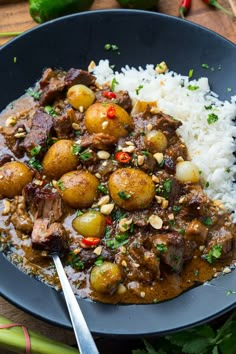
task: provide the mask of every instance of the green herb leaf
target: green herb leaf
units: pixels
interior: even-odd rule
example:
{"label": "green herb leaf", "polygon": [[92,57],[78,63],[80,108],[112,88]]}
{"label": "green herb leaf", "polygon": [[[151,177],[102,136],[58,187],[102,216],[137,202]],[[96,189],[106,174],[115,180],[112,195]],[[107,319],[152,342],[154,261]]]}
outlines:
{"label": "green herb leaf", "polygon": [[198,88],[199,90],[199,86],[192,85],[188,85],[187,89],[188,87],[188,90],[193,91],[197,90]]}
{"label": "green herb leaf", "polygon": [[218,121],[218,119],[219,119],[217,115],[213,113],[211,113],[210,115],[209,113],[207,120],[208,124],[212,124]]}
{"label": "green herb leaf", "polygon": [[166,253],[168,249],[166,245],[167,244],[161,243],[156,245],[157,250],[161,253]]}
{"label": "green herb leaf", "polygon": [[58,188],[63,191],[65,190],[65,187],[63,181],[59,180],[58,179],[57,184]]}
{"label": "green herb leaf", "polygon": [[98,191],[104,194],[108,194],[108,190],[104,185],[100,184],[99,183],[97,190],[98,188]]}
{"label": "green herb leaf", "polygon": [[211,218],[209,217],[205,217],[202,221],[202,223],[209,226],[213,225],[213,222]]}
{"label": "green herb leaf", "polygon": [[104,260],[102,256],[99,256],[94,263],[95,265],[100,266],[103,264]]}
{"label": "green herb leaf", "polygon": [[41,164],[35,157],[34,155],[28,162],[29,165],[33,168],[39,171],[42,169],[42,165]]}
{"label": "green herb leaf", "polygon": [[114,249],[118,248],[127,243],[128,243],[129,239],[129,237],[128,233],[121,233],[116,235],[115,238],[109,239],[108,238],[106,242],[107,246],[108,247]]}
{"label": "green herb leaf", "polygon": [[38,155],[41,150],[42,147],[39,145],[36,146],[30,150],[30,154],[31,156],[35,156]]}
{"label": "green herb leaf", "polygon": [[74,155],[78,155],[82,148],[81,146],[77,144],[73,144],[72,150],[72,154]]}
{"label": "green herb leaf", "polygon": [[137,89],[135,91],[137,96],[138,95],[139,95],[140,90],[143,88],[143,85],[139,85]]}
{"label": "green herb leaf", "polygon": [[204,68],[208,69],[209,67],[209,65],[207,64],[202,64],[201,66]]}
{"label": "green herb leaf", "polygon": [[115,79],[117,78],[113,78],[111,84],[111,91],[114,92],[115,91],[115,87],[118,83],[119,84],[117,80]]}
{"label": "green herb leaf", "polygon": [[90,149],[87,149],[85,150],[78,155],[79,159],[84,160],[82,161],[87,161],[92,157],[92,153],[91,153]]}
{"label": "green herb leaf", "polygon": [[71,259],[69,263],[68,264],[68,265],[72,265],[70,266],[77,270],[83,270],[85,267],[84,262],[79,259],[78,255],[76,255],[72,252],[70,252]]}
{"label": "green herb leaf", "polygon": [[188,75],[189,78],[192,78],[194,71],[194,69],[190,69]]}
{"label": "green herb leaf", "polygon": [[118,195],[121,199],[126,200],[130,199],[131,198],[131,194],[127,193],[129,192],[124,191],[120,191],[119,193],[118,191]]}
{"label": "green herb leaf", "polygon": [[56,117],[57,115],[53,107],[48,105],[49,106],[45,106],[44,109],[45,112],[53,117]]}
{"label": "green herb leaf", "polygon": [[218,245],[213,246],[209,252],[209,253],[202,256],[202,258],[204,258],[208,263],[212,264],[215,260],[220,258],[222,253],[222,245],[220,244],[216,244]]}
{"label": "green herb leaf", "polygon": [[35,100],[39,100],[42,94],[42,92],[40,91],[35,91],[31,88],[30,87],[27,91],[26,89],[26,93],[30,96],[34,98]]}

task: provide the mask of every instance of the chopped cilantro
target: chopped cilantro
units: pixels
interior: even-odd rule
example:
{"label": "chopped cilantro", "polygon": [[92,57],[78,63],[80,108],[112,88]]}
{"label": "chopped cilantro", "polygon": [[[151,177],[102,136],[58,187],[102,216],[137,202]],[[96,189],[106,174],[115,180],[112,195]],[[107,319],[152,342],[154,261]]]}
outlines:
{"label": "chopped cilantro", "polygon": [[197,90],[198,88],[199,90],[199,86],[193,85],[188,85],[187,89],[188,87],[188,90],[193,91]]}
{"label": "chopped cilantro", "polygon": [[140,90],[143,88],[143,85],[139,85],[137,89],[135,91],[137,96],[138,95],[139,95]]}
{"label": "chopped cilantro", "polygon": [[208,188],[210,184],[208,181],[205,183],[205,187]]}
{"label": "chopped cilantro", "polygon": [[149,156],[149,152],[147,150],[143,150],[141,151],[142,155],[147,156]]}
{"label": "chopped cilantro", "polygon": [[39,171],[42,169],[42,165],[41,164],[35,157],[34,155],[28,162],[29,165],[33,168]]}
{"label": "chopped cilantro", "polygon": [[119,84],[117,80],[115,79],[117,78],[113,78],[111,84],[111,91],[114,92],[115,91],[115,87],[118,83]]}
{"label": "chopped cilantro", "polygon": [[80,145],[76,144],[74,144],[72,148],[72,154],[74,155],[78,155],[81,150],[82,149]]}
{"label": "chopped cilantro", "polygon": [[103,185],[102,184],[98,185],[98,188],[97,188],[99,192],[106,194],[108,193],[108,191],[106,187]]}
{"label": "chopped cilantro", "polygon": [[79,159],[86,161],[88,161],[92,156],[92,154],[90,150],[91,149],[87,149],[85,150],[78,155]]}
{"label": "chopped cilantro", "polygon": [[58,188],[63,191],[65,190],[65,187],[63,181],[59,180],[58,179],[57,184]]}
{"label": "chopped cilantro", "polygon": [[194,71],[194,69],[190,69],[188,75],[189,78],[192,78]]}
{"label": "chopped cilantro", "polygon": [[207,106],[205,106],[203,107],[207,110],[210,110],[214,107],[211,105]]}
{"label": "chopped cilantro", "polygon": [[70,252],[71,259],[69,263],[67,263],[77,270],[83,270],[85,267],[84,262],[79,259],[79,257],[72,252]]}
{"label": "chopped cilantro", "polygon": [[104,261],[102,256],[99,256],[94,263],[95,265],[100,266],[103,264],[103,260]]}
{"label": "chopped cilantro", "polygon": [[106,243],[108,247],[113,249],[118,248],[127,243],[128,243],[129,239],[129,237],[128,233],[127,233],[116,234],[115,238],[109,239],[108,239]]}
{"label": "chopped cilantro", "polygon": [[56,117],[57,115],[53,107],[48,105],[49,106],[45,106],[44,109],[45,112],[53,117]]}
{"label": "chopped cilantro", "polygon": [[158,244],[156,246],[157,250],[161,253],[166,253],[168,249],[166,245],[163,243]]}
{"label": "chopped cilantro", "polygon": [[219,119],[217,115],[213,113],[211,113],[210,115],[209,113],[207,120],[208,124],[212,124],[216,122],[217,120],[218,122],[218,118]]}
{"label": "chopped cilantro", "polygon": [[209,68],[209,65],[205,63],[201,65],[203,69],[204,68],[207,69]]}
{"label": "chopped cilantro", "polygon": [[211,218],[209,217],[205,217],[202,221],[202,223],[208,226],[214,225],[213,224],[213,222]]}
{"label": "chopped cilantro", "polygon": [[30,154],[31,156],[35,156],[38,155],[41,150],[42,147],[39,145],[36,146],[30,150]]}
{"label": "chopped cilantro", "polygon": [[216,244],[216,245],[212,247],[208,254],[203,255],[202,258],[206,259],[207,262],[211,264],[215,261],[215,260],[220,258],[222,253],[222,245],[220,244]]}
{"label": "chopped cilantro", "polygon": [[121,199],[125,200],[128,200],[131,196],[131,194],[125,191],[120,191],[119,193],[118,191],[118,195]]}
{"label": "chopped cilantro", "polygon": [[31,88],[29,88],[26,92],[29,96],[33,97],[35,100],[39,100],[42,94],[42,92],[40,91],[35,91]]}
{"label": "chopped cilantro", "polygon": [[180,211],[182,207],[180,206],[174,205],[173,207],[173,211],[176,213],[178,213]]}

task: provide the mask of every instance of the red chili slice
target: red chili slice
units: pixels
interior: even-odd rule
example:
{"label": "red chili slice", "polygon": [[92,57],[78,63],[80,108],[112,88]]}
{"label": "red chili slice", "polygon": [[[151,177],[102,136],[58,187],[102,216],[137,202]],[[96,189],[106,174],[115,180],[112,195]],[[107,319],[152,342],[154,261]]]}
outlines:
{"label": "red chili slice", "polygon": [[106,216],[105,219],[107,225],[112,225],[112,220],[110,216]]}
{"label": "red chili slice", "polygon": [[87,247],[91,247],[95,246],[100,242],[100,238],[86,237],[87,238],[83,238],[81,242],[81,243]]}
{"label": "red chili slice", "polygon": [[115,155],[116,160],[122,163],[127,163],[131,160],[131,156],[126,152],[120,151],[121,152],[117,152]]}
{"label": "red chili slice", "polygon": [[105,91],[102,93],[104,97],[109,98],[109,99],[116,98],[116,94],[113,92],[109,91]]}
{"label": "red chili slice", "polygon": [[113,119],[115,117],[116,113],[115,107],[111,106],[107,109],[107,117],[111,119]]}

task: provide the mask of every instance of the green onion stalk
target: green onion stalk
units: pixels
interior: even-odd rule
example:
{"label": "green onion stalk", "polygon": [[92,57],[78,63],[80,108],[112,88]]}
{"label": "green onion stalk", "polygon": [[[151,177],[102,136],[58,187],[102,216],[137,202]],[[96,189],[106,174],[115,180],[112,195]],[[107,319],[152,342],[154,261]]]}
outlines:
{"label": "green onion stalk", "polygon": [[[18,354],[25,354],[26,350],[26,342],[24,333],[21,326],[17,326],[15,327],[13,322],[1,316],[0,317],[0,326],[12,324],[14,327],[8,328],[0,328],[0,348],[8,350]],[[62,354],[72,354],[79,353],[78,349],[69,346],[39,334],[30,330],[29,329],[30,342],[31,346],[30,353],[33,354],[49,354],[53,353]]]}

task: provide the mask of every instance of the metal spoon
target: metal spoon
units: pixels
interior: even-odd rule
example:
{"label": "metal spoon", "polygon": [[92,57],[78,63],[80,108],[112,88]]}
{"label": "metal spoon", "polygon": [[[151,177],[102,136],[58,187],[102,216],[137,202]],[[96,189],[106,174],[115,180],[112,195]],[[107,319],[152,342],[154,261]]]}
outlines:
{"label": "metal spoon", "polygon": [[52,256],[62,287],[67,305],[68,310],[74,331],[78,346],[81,354],[99,354],[97,347],[85,321],[84,317],[82,313],[76,298],[73,292],[65,272],[59,256],[55,253],[53,253]]}

